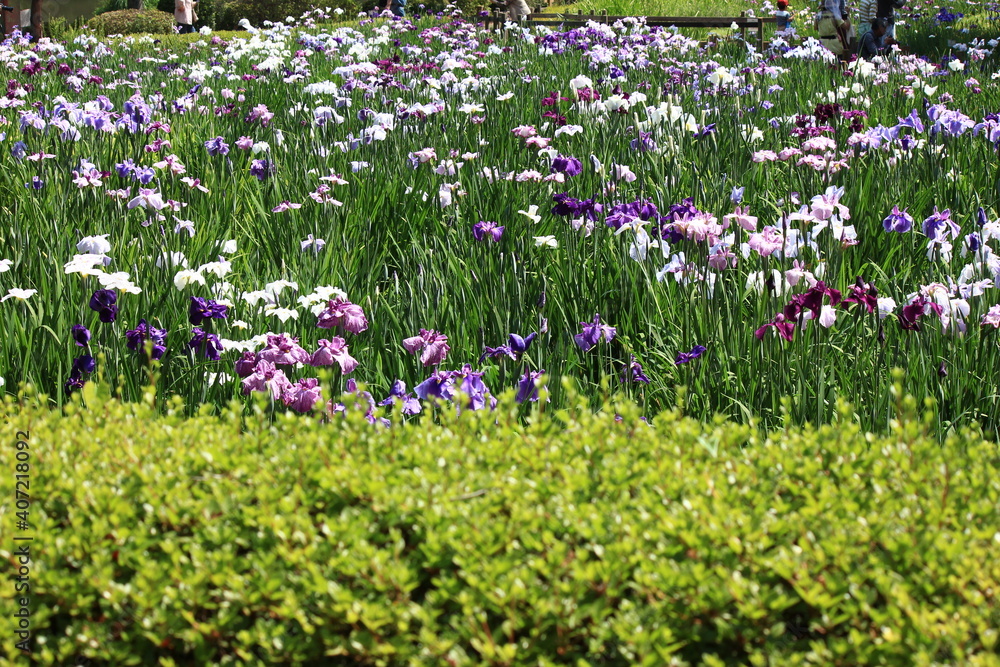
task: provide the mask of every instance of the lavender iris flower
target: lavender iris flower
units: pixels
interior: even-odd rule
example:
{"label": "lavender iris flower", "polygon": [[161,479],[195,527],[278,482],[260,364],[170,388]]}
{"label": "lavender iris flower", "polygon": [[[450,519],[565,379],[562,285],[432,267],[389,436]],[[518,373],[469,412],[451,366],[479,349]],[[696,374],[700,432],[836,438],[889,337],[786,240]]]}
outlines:
{"label": "lavender iris flower", "polygon": [[223,138],[220,136],[204,142],[204,145],[210,156],[227,155],[229,152],[229,146],[224,142]]}
{"label": "lavender iris flower", "polygon": [[949,237],[953,239],[958,238],[960,231],[959,227],[950,217],[950,208],[940,213],[935,206],[933,214],[925,219],[922,225],[922,231],[928,237],[939,243],[947,241]]}
{"label": "lavender iris flower", "polygon": [[605,341],[610,343],[617,333],[615,328],[607,325],[600,324],[599,314],[595,314],[593,322],[581,322],[583,329],[582,333],[574,335],[574,340],[583,352],[586,352],[596,346],[603,334]]}
{"label": "lavender iris flower", "polygon": [[89,307],[93,310],[99,313],[99,319],[105,323],[113,323],[117,317],[118,311],[118,306],[116,305],[117,295],[113,290],[102,289],[94,292],[90,300]]}
{"label": "lavender iris flower", "polygon": [[204,320],[209,319],[225,319],[228,311],[228,306],[220,304],[213,300],[193,296],[190,298],[189,315],[189,320],[191,324],[196,326],[201,325]]}

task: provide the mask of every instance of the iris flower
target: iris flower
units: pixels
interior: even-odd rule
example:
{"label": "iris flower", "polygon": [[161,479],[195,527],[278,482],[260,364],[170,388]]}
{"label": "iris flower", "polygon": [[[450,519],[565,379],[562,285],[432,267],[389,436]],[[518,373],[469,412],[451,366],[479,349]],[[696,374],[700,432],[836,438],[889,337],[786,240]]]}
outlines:
{"label": "iris flower", "polygon": [[687,363],[701,356],[706,352],[707,348],[701,345],[695,345],[690,352],[679,352],[676,356],[675,361],[675,365]]}
{"label": "iris flower", "polygon": [[443,361],[451,347],[447,343],[447,336],[432,330],[420,329],[420,334],[403,340],[403,346],[409,353],[414,354],[420,353],[420,362],[425,366],[439,365]]}
{"label": "iris flower", "polygon": [[538,390],[539,388],[539,378],[545,373],[544,369],[536,371],[528,371],[527,369],[518,382],[518,391],[515,400],[518,404],[526,401],[535,402],[539,400]]}
{"label": "iris flower", "polygon": [[196,327],[192,330],[192,338],[187,346],[194,349],[196,354],[200,353],[206,358],[213,361],[219,361],[222,348],[222,344],[217,335],[206,332],[200,328]]}
{"label": "iris flower", "polygon": [[483,241],[489,239],[495,242],[499,241],[504,231],[504,227],[492,221],[479,221],[473,225],[472,232],[474,238],[478,241]]}
{"label": "iris flower", "polygon": [[319,314],[318,327],[327,329],[342,326],[348,332],[356,334],[368,329],[368,322],[361,307],[339,297],[329,301],[326,309]]}
{"label": "iris flower", "polygon": [[401,410],[404,415],[411,415],[418,414],[422,409],[420,401],[411,394],[406,392],[406,384],[402,381],[397,379],[392,385],[388,397],[377,404],[380,406],[386,406],[395,404],[397,402],[401,404]]}
{"label": "iris flower", "polygon": [[606,342],[610,343],[617,333],[616,328],[606,325],[600,324],[599,314],[595,314],[593,322],[580,322],[583,328],[581,333],[574,335],[574,340],[584,353],[596,346],[602,336]]}
{"label": "iris flower", "polygon": [[200,326],[205,319],[225,319],[228,311],[228,306],[220,304],[213,300],[192,296],[190,298],[189,313],[189,320],[192,325]]}
{"label": "iris flower", "polygon": [[162,358],[166,350],[165,341],[167,333],[167,329],[160,329],[149,325],[145,319],[141,319],[138,325],[135,329],[126,331],[125,335],[127,343],[127,348],[133,351],[145,352],[144,342],[150,340],[153,344],[151,358],[157,360]]}
{"label": "iris flower", "polygon": [[319,348],[311,357],[308,363],[313,366],[330,366],[337,362],[343,374],[348,374],[354,371],[358,365],[358,361],[349,354],[347,342],[342,338],[334,336],[331,340],[321,339],[318,343]]}
{"label": "iris flower", "polygon": [[99,319],[105,323],[113,323],[117,317],[118,311],[118,306],[116,305],[117,295],[113,290],[102,289],[94,292],[89,303],[89,307],[93,310],[99,313]]}
{"label": "iris flower", "polygon": [[906,209],[899,211],[898,206],[894,206],[891,213],[883,220],[883,226],[886,232],[906,233],[910,231],[914,222],[912,217],[907,213]]}

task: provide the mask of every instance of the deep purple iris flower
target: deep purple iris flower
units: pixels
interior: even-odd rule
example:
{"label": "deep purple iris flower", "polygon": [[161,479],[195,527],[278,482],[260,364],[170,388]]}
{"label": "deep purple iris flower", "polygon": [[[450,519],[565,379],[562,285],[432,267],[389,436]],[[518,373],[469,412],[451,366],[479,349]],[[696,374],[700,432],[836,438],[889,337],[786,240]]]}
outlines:
{"label": "deep purple iris flower", "polygon": [[687,363],[702,356],[706,352],[707,348],[701,345],[695,345],[690,352],[679,352],[676,356],[675,361],[675,365]]}
{"label": "deep purple iris flower", "polygon": [[196,327],[192,331],[192,338],[188,345],[191,348],[195,350],[196,354],[200,353],[206,358],[213,361],[219,361],[222,349],[221,341],[217,335],[206,332],[200,328]]}
{"label": "deep purple iris flower", "polygon": [[585,217],[592,221],[596,221],[598,215],[603,212],[603,205],[596,203],[591,199],[581,200],[570,197],[567,192],[553,195],[553,199],[556,203],[552,210],[553,214],[575,218]]}
{"label": "deep purple iris flower", "polygon": [[148,340],[152,342],[152,346],[151,359],[158,360],[162,358],[166,350],[165,346],[167,331],[166,329],[160,329],[149,325],[145,319],[141,319],[136,328],[125,332],[125,336],[127,341],[127,348],[133,351],[145,352],[145,342]]}
{"label": "deep purple iris flower", "polygon": [[101,289],[94,292],[90,300],[89,306],[93,310],[98,312],[100,320],[105,323],[113,323],[117,317],[118,311],[118,306],[116,305],[117,295],[113,290]]}
{"label": "deep purple iris flower", "polygon": [[905,210],[899,211],[898,206],[894,206],[891,213],[883,220],[883,226],[886,232],[908,233],[911,230],[914,222],[913,218]]}
{"label": "deep purple iris flower", "polygon": [[71,335],[77,346],[84,347],[88,345],[91,338],[91,333],[87,328],[81,325],[73,325],[71,328]]}
{"label": "deep purple iris flower", "polygon": [[606,325],[600,323],[599,314],[595,314],[593,322],[580,322],[583,328],[582,333],[574,335],[574,340],[584,353],[595,347],[603,335],[605,342],[611,342],[617,333],[616,328]]}
{"label": "deep purple iris flower", "polygon": [[528,371],[527,369],[518,382],[518,391],[515,400],[518,404],[526,401],[535,402],[539,400],[538,390],[539,386],[538,379],[545,373],[544,369],[536,371]]}
{"label": "deep purple iris flower", "polygon": [[638,137],[630,141],[630,148],[634,151],[638,151],[643,152],[657,149],[657,145],[653,139],[651,133],[647,132],[640,132]]}
{"label": "deep purple iris flower", "polygon": [[96,368],[96,360],[90,355],[83,355],[75,358],[73,361],[69,378],[64,386],[67,392],[70,393],[75,390],[81,389],[84,386],[83,373],[92,374]]}
{"label": "deep purple iris flower", "polygon": [[479,221],[473,225],[472,230],[473,237],[478,241],[482,241],[490,239],[495,242],[499,241],[503,234],[504,230],[504,226],[500,226],[496,222],[488,221]]}
{"label": "deep purple iris flower", "polygon": [[227,155],[229,152],[229,146],[224,142],[223,138],[220,136],[204,142],[204,145],[210,156]]}
{"label": "deep purple iris flower", "polygon": [[189,320],[191,324],[196,326],[201,325],[204,320],[209,319],[225,319],[227,315],[228,306],[220,304],[213,300],[192,296],[190,297],[189,314]]}
{"label": "deep purple iris flower", "polygon": [[419,400],[411,394],[407,392],[406,385],[403,381],[397,379],[390,389],[389,396],[385,399],[376,405],[383,406],[392,405],[398,402],[401,404],[401,410],[404,415],[411,415],[418,414],[422,408]]}
{"label": "deep purple iris flower", "polygon": [[582,172],[582,163],[577,157],[557,155],[552,161],[550,169],[551,173],[555,173],[560,172],[570,177],[578,175]]}

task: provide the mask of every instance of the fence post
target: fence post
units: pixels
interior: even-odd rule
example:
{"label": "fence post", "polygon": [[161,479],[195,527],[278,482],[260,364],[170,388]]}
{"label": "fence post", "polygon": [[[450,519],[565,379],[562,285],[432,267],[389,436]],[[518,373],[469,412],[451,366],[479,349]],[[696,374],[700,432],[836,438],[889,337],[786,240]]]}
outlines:
{"label": "fence post", "polygon": [[[741,39],[746,42],[747,35],[746,33],[747,31],[745,23],[741,23],[740,28]],[[747,15],[746,10],[742,11],[740,16],[745,19]]]}
{"label": "fence post", "polygon": [[601,10],[601,23],[605,24],[605,25],[609,24],[608,14],[608,10]]}
{"label": "fence post", "polygon": [[763,53],[763,45],[764,41],[763,36],[764,25],[764,21],[759,18],[757,20],[757,32],[758,40],[757,38],[758,53]]}

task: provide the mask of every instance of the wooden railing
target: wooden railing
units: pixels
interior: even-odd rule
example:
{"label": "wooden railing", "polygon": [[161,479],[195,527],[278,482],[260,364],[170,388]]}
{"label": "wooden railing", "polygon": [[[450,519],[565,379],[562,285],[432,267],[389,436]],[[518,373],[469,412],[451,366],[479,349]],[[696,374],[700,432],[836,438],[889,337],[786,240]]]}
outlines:
{"label": "wooden railing", "polygon": [[[754,31],[758,50],[763,50],[763,28],[764,24],[777,22],[774,17],[760,17],[748,16],[745,11],[740,17],[707,17],[685,16],[668,17],[658,16],[645,17],[645,25],[653,27],[702,28],[731,28],[734,24],[740,31],[742,39],[746,41],[749,32]],[[522,18],[522,22],[532,25],[543,25],[551,27],[573,28],[585,26],[589,22],[604,24],[611,24],[623,19],[636,17],[614,16],[608,15],[606,11],[599,14],[583,14],[581,10],[574,13],[542,12],[543,7],[539,4],[532,13]],[[500,29],[507,21],[507,12],[495,11],[487,20],[489,27]]]}

